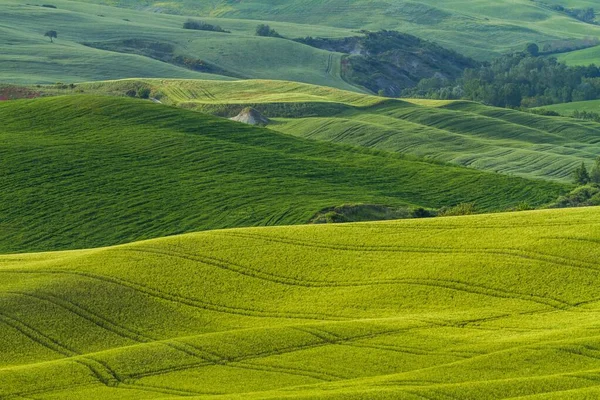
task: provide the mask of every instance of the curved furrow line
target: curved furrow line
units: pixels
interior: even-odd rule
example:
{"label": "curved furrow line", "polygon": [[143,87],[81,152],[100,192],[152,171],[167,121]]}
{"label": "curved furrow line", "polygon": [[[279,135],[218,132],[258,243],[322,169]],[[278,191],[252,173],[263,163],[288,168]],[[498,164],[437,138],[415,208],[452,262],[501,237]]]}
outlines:
{"label": "curved furrow line", "polygon": [[193,256],[186,253],[166,252],[147,250],[142,251],[166,256],[183,258],[196,262],[200,262],[257,279],[268,281],[274,283],[312,288],[354,287],[367,286],[396,285],[414,285],[436,287],[476,294],[499,298],[514,298],[562,309],[575,306],[559,299],[525,294],[458,281],[422,278],[402,278],[367,281],[323,281],[303,280],[271,274],[245,267],[211,257]]}
{"label": "curved furrow line", "polygon": [[422,356],[442,356],[453,357],[463,359],[467,359],[473,357],[474,355],[459,354],[457,353],[454,354],[434,351],[421,350],[408,348],[404,348],[392,346],[382,345],[376,345],[356,343],[341,344],[343,345],[361,348],[367,348],[400,353],[407,354]]}
{"label": "curved furrow line", "polygon": [[88,386],[96,386],[102,384],[97,382],[90,382],[86,383],[81,383],[69,384],[57,387],[32,390],[9,395],[4,397],[0,397],[0,399],[6,400],[10,399],[19,400],[25,399],[32,400],[37,400],[26,396],[32,396],[50,393],[63,390],[83,387]]}
{"label": "curved furrow line", "polygon": [[318,371],[313,371],[296,368],[286,367],[275,365],[264,365],[242,362],[240,363],[232,363],[226,364],[227,367],[251,370],[279,373],[316,379],[323,381],[330,382],[347,379],[348,378],[340,377]]}
{"label": "curved furrow line", "polygon": [[[334,340],[343,341],[339,344],[356,347],[362,347],[378,349],[418,355],[434,355],[453,356],[461,358],[470,358],[477,355],[482,355],[480,354],[471,354],[463,353],[459,355],[458,351],[453,354],[423,350],[416,348],[404,347],[388,345],[374,345],[366,343],[355,343],[355,341],[349,341],[345,342],[343,337],[334,333],[325,330],[321,328],[311,327],[313,330],[303,330],[318,337],[319,334],[326,335],[335,338]],[[367,337],[359,340],[368,340],[376,337],[393,334],[388,332],[381,334],[377,334],[373,337]],[[319,332],[318,334],[314,333],[314,329]]]}
{"label": "curved furrow line", "polygon": [[121,286],[150,296],[200,309],[229,314],[255,317],[296,319],[307,320],[324,320],[339,321],[351,319],[350,317],[344,317],[322,314],[312,313],[308,314],[285,312],[272,312],[261,310],[257,310],[216,304],[165,292],[140,284],[119,278],[111,277],[99,274],[72,270],[43,270],[38,271],[11,269],[0,269],[0,273],[42,274],[71,275],[79,276],[97,280]]}
{"label": "curved furrow line", "polygon": [[164,345],[185,353],[185,354],[205,360],[212,360],[220,356],[200,348],[174,340],[168,340],[164,341],[157,338],[145,335],[113,322],[100,315],[94,313],[76,304],[53,295],[37,293],[33,294],[21,292],[4,292],[11,294],[34,298],[38,300],[48,302],[64,309],[116,335],[141,343],[146,343],[159,342]]}
{"label": "curved furrow line", "polygon": [[527,250],[507,248],[473,248],[463,249],[417,246],[405,246],[407,247],[389,245],[381,246],[357,246],[330,244],[271,236],[267,236],[256,234],[239,233],[219,231],[212,233],[222,235],[239,237],[277,243],[287,244],[302,247],[316,248],[340,251],[381,252],[414,253],[466,254],[471,254],[475,253],[504,255],[546,262],[566,267],[586,269],[600,272],[600,264],[587,262],[582,260],[575,260],[555,255]]}
{"label": "curved furrow line", "polygon": [[138,247],[134,249],[124,249],[125,251],[147,253],[168,257],[179,258],[201,263],[221,269],[237,273],[246,276],[275,283],[306,287],[313,287],[317,286],[326,287],[330,287],[329,282],[323,281],[303,280],[284,276],[262,271],[258,269],[240,265],[232,262],[212,257],[187,254],[189,253],[177,252],[172,250],[168,252],[147,248]]}
{"label": "curved furrow line", "polygon": [[[72,361],[80,364],[88,368],[99,381],[107,386],[117,386],[120,380],[112,369],[95,359],[81,355],[74,350],[67,347],[56,340],[46,335],[40,331],[17,319],[0,312],[0,320],[11,327],[38,344],[66,357],[72,359]],[[78,357],[76,360],[72,357]]]}
{"label": "curved furrow line", "polygon": [[36,292],[35,294],[15,291],[2,292],[4,293],[31,298],[41,301],[45,301],[70,312],[92,323],[97,326],[118,336],[132,340],[139,343],[147,343],[156,340],[124,326],[115,323],[102,316],[91,311],[77,304],[53,295]]}
{"label": "curved furrow line", "polygon": [[[248,355],[229,358],[224,358],[218,362],[191,363],[183,365],[165,368],[153,371],[129,375],[133,379],[140,379],[144,377],[159,375],[167,373],[180,371],[207,366],[218,365],[227,365],[231,363],[238,363],[250,360],[259,359],[272,356],[287,354],[299,351],[322,347],[334,344],[338,344],[326,339],[320,338],[321,342],[297,346],[293,346],[283,347],[276,350],[268,350]],[[392,334],[408,330],[406,329],[396,329],[380,333],[374,333],[362,335],[346,339],[342,339],[338,341],[355,341],[387,334]],[[289,327],[293,329],[306,333],[312,334],[297,327]]]}

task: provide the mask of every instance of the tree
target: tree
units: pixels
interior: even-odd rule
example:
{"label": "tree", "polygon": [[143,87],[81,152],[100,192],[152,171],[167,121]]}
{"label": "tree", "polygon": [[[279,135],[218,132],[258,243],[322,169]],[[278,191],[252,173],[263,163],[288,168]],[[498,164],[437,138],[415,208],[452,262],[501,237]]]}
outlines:
{"label": "tree", "polygon": [[57,32],[53,30],[49,30],[51,31],[47,31],[44,35],[45,37],[49,37],[51,41],[52,42],[53,42],[53,38],[57,38]]}
{"label": "tree", "polygon": [[600,157],[598,157],[595,162],[595,165],[590,174],[590,180],[591,182],[596,184],[600,184]]}
{"label": "tree", "polygon": [[257,26],[256,31],[256,35],[259,36],[270,37],[274,37],[281,38],[282,36],[277,33],[274,29],[271,29],[269,25],[263,24],[261,24]]}
{"label": "tree", "polygon": [[533,43],[528,43],[526,46],[526,52],[530,54],[531,56],[536,57],[539,55],[539,47],[537,44]]}
{"label": "tree", "polygon": [[589,183],[590,183],[590,176],[584,163],[582,162],[581,166],[576,169],[573,173],[574,182],[580,185],[585,185]]}

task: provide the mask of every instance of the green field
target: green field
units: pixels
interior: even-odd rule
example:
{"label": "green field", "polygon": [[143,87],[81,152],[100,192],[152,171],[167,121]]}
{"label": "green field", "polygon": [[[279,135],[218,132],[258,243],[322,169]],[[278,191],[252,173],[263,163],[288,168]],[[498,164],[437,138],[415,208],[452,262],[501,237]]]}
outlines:
{"label": "green field", "polygon": [[280,132],[314,140],[341,143],[422,157],[488,171],[537,179],[547,179],[567,182],[571,180],[571,173],[582,161],[591,166],[600,151],[600,144],[597,139],[600,126],[594,123],[564,118],[547,117],[460,101],[396,100],[304,84],[274,81],[234,81],[128,80],[124,81],[102,82],[79,85],[79,89],[87,93],[103,93],[122,96],[128,89],[146,85],[167,104],[231,117],[250,104],[274,121],[269,128]]}
{"label": "green field", "polygon": [[305,140],[186,110],[134,99],[80,95],[0,102],[0,169],[3,179],[0,185],[0,252],[67,249],[108,245],[186,232],[226,227],[307,223],[316,213],[326,208],[346,204],[367,204],[435,208],[474,201],[480,211],[508,209],[526,201],[531,207],[551,202],[568,187],[557,184],[509,177],[462,168],[428,163],[387,153]]}
{"label": "green field", "polygon": [[[525,43],[598,36],[600,27],[582,22],[530,0],[447,0],[442,2],[438,0],[413,1],[409,0],[383,0],[375,2],[364,0],[290,0],[282,1],[260,0],[229,1],[225,0],[202,1],[190,0],[148,0],[142,6],[138,0],[78,0],[87,3],[97,4],[101,3],[178,14],[286,22],[353,29],[394,29],[438,42],[443,45],[475,58],[486,59],[511,50],[524,48]],[[569,0],[569,6],[583,8],[589,6],[589,1]]]}
{"label": "green field", "polygon": [[[139,77],[218,79],[231,79],[222,75],[248,78],[285,79],[358,90],[341,79],[339,66],[342,55],[317,49],[288,40],[253,36],[257,21],[219,20],[206,19],[231,31],[231,34],[186,30],[181,27],[188,17],[163,15],[108,7],[86,5],[62,0],[52,1],[56,9],[25,4],[12,0],[0,3],[0,80],[4,83],[37,83],[74,82]],[[214,75],[198,72],[137,54],[127,54],[85,46],[84,43],[118,49],[118,45],[125,40],[138,40],[172,46],[176,55],[200,59],[218,67],[223,73]],[[280,33],[294,37],[318,34],[326,36],[347,36],[353,34],[348,30],[290,24],[272,24]],[[58,32],[58,38],[52,43],[42,35],[51,28]]]}
{"label": "green field", "polygon": [[600,113],[600,100],[588,100],[590,101],[585,101],[566,103],[557,104],[541,107],[539,108],[541,109],[554,111],[562,115],[566,116],[570,116],[576,111],[584,111],[591,112]]}
{"label": "green field", "polygon": [[558,55],[557,57],[559,61],[563,62],[571,66],[586,66],[591,64],[600,65],[600,47],[596,46],[591,48],[571,52]]}
{"label": "green field", "polygon": [[191,234],[100,249],[0,256],[0,397],[8,399],[213,399],[280,399],[284,398],[365,399],[590,399],[599,396],[600,355],[598,282],[600,270],[600,208],[589,208],[358,224],[234,229]]}

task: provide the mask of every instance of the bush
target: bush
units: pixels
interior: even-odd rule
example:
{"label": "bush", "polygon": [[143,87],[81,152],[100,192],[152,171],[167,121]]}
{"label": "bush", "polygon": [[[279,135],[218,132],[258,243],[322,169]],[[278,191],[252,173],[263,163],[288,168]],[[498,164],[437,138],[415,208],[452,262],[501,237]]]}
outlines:
{"label": "bush", "polygon": [[188,20],[183,24],[183,28],[186,29],[196,30],[209,31],[224,33],[232,33],[229,31],[227,31],[223,29],[219,26],[206,23],[200,21]]}
{"label": "bush", "polygon": [[261,24],[257,26],[256,30],[256,34],[257,36],[270,37],[274,37],[281,38],[283,37],[279,34],[273,29],[271,29],[269,25],[263,24]]}
{"label": "bush", "polygon": [[470,215],[475,214],[475,203],[462,203],[452,207],[445,207],[441,209],[438,214],[440,216],[459,216]]}
{"label": "bush", "polygon": [[556,202],[549,206],[551,208],[564,208],[571,207],[594,206],[600,205],[600,185],[585,185],[587,186],[582,186],[575,189],[567,195],[559,197]]}
{"label": "bush", "polygon": [[138,94],[139,98],[148,99],[150,96],[151,90],[148,88],[141,88],[138,92]]}
{"label": "bush", "polygon": [[137,93],[135,89],[132,89],[128,90],[125,94],[127,95],[125,96],[132,97],[136,97],[137,95]]}

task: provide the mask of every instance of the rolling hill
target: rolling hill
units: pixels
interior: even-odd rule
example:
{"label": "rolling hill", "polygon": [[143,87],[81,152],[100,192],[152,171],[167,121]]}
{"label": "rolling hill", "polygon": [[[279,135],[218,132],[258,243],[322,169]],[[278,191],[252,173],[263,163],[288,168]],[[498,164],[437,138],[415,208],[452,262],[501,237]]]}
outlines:
{"label": "rolling hill", "polygon": [[600,100],[591,100],[587,101],[584,101],[567,103],[563,103],[540,107],[540,109],[554,111],[564,116],[570,116],[576,111],[585,111],[589,112],[600,113]]}
{"label": "rolling hill", "polygon": [[531,178],[570,182],[572,171],[583,162],[591,165],[600,152],[600,126],[595,123],[564,118],[548,117],[461,101],[401,100],[390,99],[304,84],[273,81],[235,81],[231,82],[183,80],[124,80],[126,81],[101,82],[79,85],[79,90],[89,93],[102,93],[121,96],[131,88],[148,87],[165,103],[233,118],[243,107],[252,106],[272,120],[268,128],[284,133],[314,140],[341,143],[410,155],[467,166],[478,169]]}
{"label": "rolling hill", "polygon": [[0,397],[8,399],[242,399],[321,398],[328,399],[563,399],[595,398],[599,395],[600,345],[598,334],[599,301],[596,283],[600,272],[600,208],[589,208],[358,224],[234,229],[197,233],[98,249],[0,256]]}
{"label": "rolling hill", "polygon": [[[86,81],[139,77],[214,79],[249,78],[284,79],[307,82],[361,91],[340,78],[341,54],[321,50],[289,40],[255,36],[257,21],[221,20],[215,21],[231,34],[183,29],[183,23],[189,18],[181,16],[172,16],[58,0],[49,4],[57,8],[43,7],[39,4],[25,4],[20,1],[8,0],[0,3],[0,75],[3,83],[72,83]],[[333,37],[353,35],[349,30],[291,24],[273,24],[280,33],[294,37],[316,34]],[[52,43],[42,35],[50,29],[58,31],[58,38]],[[164,62],[181,56],[180,64]],[[140,49],[132,49],[126,45],[135,42]],[[194,68],[183,68],[189,64]]]}
{"label": "rolling hill", "polygon": [[135,0],[78,0],[90,4],[101,3],[168,13],[256,20],[286,22],[352,29],[367,29],[371,30],[388,29],[398,30],[431,40],[475,58],[486,59],[511,50],[522,49],[527,42],[543,43],[556,40],[599,36],[600,27],[580,21],[565,14],[551,9],[550,4],[581,8],[598,5],[594,2],[582,0],[547,0],[543,1],[521,0],[474,0],[466,2],[461,0],[448,0],[441,2],[437,0],[414,1],[410,0],[383,0],[375,2],[364,0],[321,0],[317,1],[291,0],[284,1],[256,0],[233,1],[225,0],[204,1],[200,2],[193,0],[147,1],[142,4]]}
{"label": "rolling hill", "polygon": [[451,166],[429,163],[392,154],[305,140],[186,110],[134,99],[79,95],[0,102],[0,173],[3,177],[0,187],[0,252],[6,252],[95,247],[198,230],[242,226],[295,224],[306,223],[318,212],[329,207],[347,204],[371,204],[398,207],[418,207],[434,208],[474,201],[480,210],[503,210],[526,202],[532,206],[548,203],[568,188],[564,185],[514,178]]}

